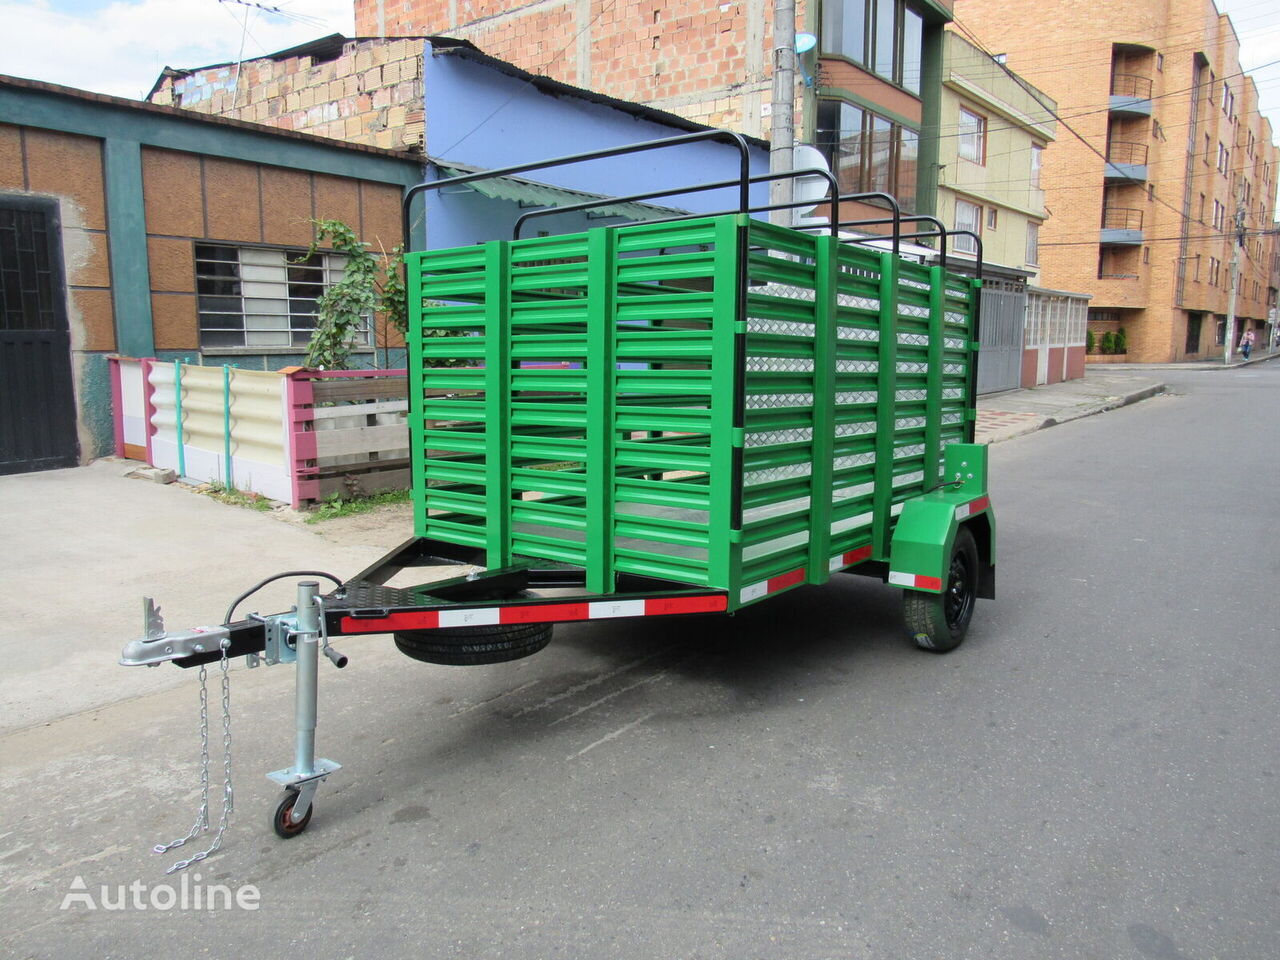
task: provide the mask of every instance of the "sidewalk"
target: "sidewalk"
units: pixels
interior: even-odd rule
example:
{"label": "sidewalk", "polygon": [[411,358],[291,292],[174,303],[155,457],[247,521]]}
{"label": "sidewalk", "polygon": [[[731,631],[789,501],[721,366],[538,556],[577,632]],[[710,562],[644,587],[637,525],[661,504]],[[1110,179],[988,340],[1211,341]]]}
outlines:
{"label": "sidewalk", "polygon": [[996,443],[1064,422],[1099,413],[1143,400],[1165,391],[1165,384],[1155,377],[1116,372],[1114,366],[1086,370],[1085,378],[1032,388],[1015,390],[979,397],[977,405],[976,440],[980,443]]}
{"label": "sidewalk", "polygon": [[1103,412],[1144,400],[1163,392],[1166,388],[1159,375],[1161,371],[1209,371],[1217,369],[1234,369],[1280,357],[1278,352],[1256,353],[1247,361],[1237,357],[1229,364],[1213,361],[1161,364],[1098,365],[1086,368],[1085,378],[1035,388],[1014,390],[980,397],[977,403],[976,441],[982,443],[996,443],[1060,423]]}

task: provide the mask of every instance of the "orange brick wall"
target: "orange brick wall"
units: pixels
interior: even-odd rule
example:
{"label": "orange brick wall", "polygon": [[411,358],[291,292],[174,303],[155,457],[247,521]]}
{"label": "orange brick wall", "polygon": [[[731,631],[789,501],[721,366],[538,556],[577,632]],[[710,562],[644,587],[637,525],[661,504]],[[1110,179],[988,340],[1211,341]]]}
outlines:
{"label": "orange brick wall", "polygon": [[[398,187],[153,148],[143,148],[143,176],[156,350],[193,350],[198,348],[194,250],[195,241],[206,239],[226,243],[305,247],[313,235],[312,219],[340,219],[356,229],[375,251],[389,251],[400,242],[400,191]],[[391,335],[390,346],[402,345],[398,334]]]}
{"label": "orange brick wall", "polygon": [[[1058,113],[1068,122],[1045,154],[1042,181],[1051,215],[1041,231],[1041,283],[1048,287],[1092,293],[1091,309],[1123,309],[1131,362],[1185,359],[1187,312],[1226,314],[1232,242],[1211,226],[1214,199],[1234,213],[1242,177],[1254,184],[1246,225],[1251,232],[1268,228],[1274,218],[1275,166],[1280,159],[1269,123],[1258,115],[1254,81],[1240,76],[1239,51],[1229,20],[1198,0],[1140,0],[1126,3],[1068,0],[1047,4],[1025,0],[957,0],[956,17],[991,53],[1006,53],[1008,66],[1058,101]],[[1109,131],[1113,139],[1147,147],[1147,181],[1106,188],[1113,206],[1141,212],[1144,247],[1122,251],[1107,260],[1106,271],[1133,277],[1099,278],[1099,237],[1104,201],[1104,161]],[[1276,238],[1260,237],[1264,249],[1242,257],[1241,282],[1236,308],[1241,318],[1265,318],[1267,279]],[[1151,80],[1152,118],[1124,117],[1108,113],[1114,44],[1135,44],[1132,54],[1116,52],[1115,72]],[[1218,82],[1203,92],[1195,131],[1190,125],[1194,56],[1204,54]],[[1183,199],[1187,176],[1188,139],[1193,133],[1196,158],[1192,168],[1190,222],[1183,223]],[[1221,80],[1226,76],[1236,97],[1234,123],[1221,110]],[[1217,171],[1218,141],[1233,152],[1228,176]],[[1212,317],[1203,325],[1202,350],[1213,350]],[[1182,304],[1177,303],[1179,262],[1188,265]],[[1209,257],[1222,262],[1219,284],[1209,283]],[[1211,156],[1207,165],[1203,158],[1204,133],[1210,136]],[[1270,184],[1262,183],[1262,165],[1271,164]],[[1203,222],[1199,216],[1199,195],[1206,196]],[[1255,142],[1253,157],[1246,150],[1250,132]],[[1200,260],[1200,281],[1193,280],[1197,255]]]}
{"label": "orange brick wall", "polygon": [[63,251],[68,293],[68,313],[73,351],[109,351],[115,348],[114,314],[111,298],[101,140],[91,138],[0,124],[0,189],[58,198],[63,232]]}
{"label": "orange brick wall", "polygon": [[[772,68],[771,37],[772,5],[760,0],[721,4],[685,0],[614,3],[604,0],[565,0],[533,4],[512,0],[356,0],[356,31],[359,36],[445,35],[470,40],[485,52],[535,74],[672,112],[695,121],[762,136],[768,134]],[[797,25],[806,24],[806,3],[797,3]]]}

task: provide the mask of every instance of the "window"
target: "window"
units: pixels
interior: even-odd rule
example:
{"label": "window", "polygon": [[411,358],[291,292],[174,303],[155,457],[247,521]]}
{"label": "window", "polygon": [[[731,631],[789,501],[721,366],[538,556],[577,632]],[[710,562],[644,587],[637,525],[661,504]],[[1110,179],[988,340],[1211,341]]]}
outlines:
{"label": "window", "polygon": [[1206,133],[1204,135],[1204,141],[1205,147],[1203,161],[1207,166],[1210,163],[1211,153],[1211,139],[1210,134]]}
{"label": "window", "polygon": [[1218,148],[1218,155],[1217,170],[1227,176],[1229,169],[1229,161],[1230,151],[1219,141]]}
{"label": "window", "polygon": [[[982,218],[982,208],[976,204],[957,198],[955,202],[955,230],[969,231],[975,234],[979,234],[981,230]],[[961,234],[954,238],[954,250],[961,252],[977,254],[977,244],[973,237]]]}
{"label": "window", "polygon": [[1148,203],[1154,200],[1155,191],[1155,187],[1153,183],[1148,183],[1147,191],[1148,197]]}
{"label": "window", "polygon": [[844,101],[820,100],[818,106],[816,145],[823,153],[836,177],[842,193],[880,191],[894,194],[904,211],[915,209],[918,157],[918,133]]}
{"label": "window", "polygon": [[845,57],[918,95],[921,88],[923,18],[902,0],[831,0],[822,7],[822,50],[827,53]]}
{"label": "window", "polygon": [[823,5],[822,48],[825,52],[841,55],[859,63],[866,62],[866,30],[869,10],[864,0],[829,0]]}
{"label": "window", "polygon": [[961,106],[959,113],[959,134],[958,153],[959,157],[980,164],[985,164],[985,149],[986,121],[984,117]]}
{"label": "window", "polygon": [[1164,137],[1161,125],[1157,119],[1152,119],[1152,138],[1164,140]]}
{"label": "window", "polygon": [[1198,214],[1197,218],[1199,222],[1203,223],[1205,218],[1206,200],[1206,195],[1202,193],[1199,196],[1199,201]]}
{"label": "window", "polygon": [[1033,145],[1031,151],[1031,161],[1030,182],[1033,189],[1041,189],[1041,173],[1043,158],[1044,147],[1037,145]]}
{"label": "window", "polygon": [[1156,69],[1161,72],[1163,71],[1164,61],[1164,55],[1161,53],[1157,53],[1156,58]]}
{"label": "window", "polygon": [[873,56],[867,59],[876,74],[888,78],[893,78],[897,51],[895,40],[895,9],[897,5],[895,0],[874,0],[875,8],[872,50]]}
{"label": "window", "polygon": [[905,5],[902,9],[901,80],[902,86],[912,93],[919,95],[921,91],[923,35],[923,20],[920,14]]}
{"label": "window", "polygon": [[1026,251],[1026,263],[1029,265],[1038,265],[1038,237],[1040,225],[1036,223],[1027,223]]}
{"label": "window", "polygon": [[988,230],[993,230],[997,229],[998,221],[998,209],[993,207],[988,209],[986,225]]}
{"label": "window", "polygon": [[[201,347],[306,347],[316,326],[317,300],[328,287],[342,278],[345,257],[320,251],[307,257],[306,250],[195,244],[196,283]],[[370,324],[358,334],[359,343],[370,344]]]}
{"label": "window", "polygon": [[1143,264],[1150,264],[1150,247],[1143,247],[1142,260]]}
{"label": "window", "polygon": [[1222,231],[1225,227],[1225,205],[1214,199],[1213,206],[1213,215],[1212,226],[1215,230]]}

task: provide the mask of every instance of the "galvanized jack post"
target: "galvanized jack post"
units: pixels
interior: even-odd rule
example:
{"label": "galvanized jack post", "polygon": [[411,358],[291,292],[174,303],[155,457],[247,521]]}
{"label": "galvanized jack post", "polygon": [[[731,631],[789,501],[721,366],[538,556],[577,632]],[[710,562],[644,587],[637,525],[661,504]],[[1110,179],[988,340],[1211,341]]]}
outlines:
{"label": "galvanized jack post", "polygon": [[[315,757],[315,735],[318,695],[318,668],[322,637],[321,605],[315,580],[298,583],[295,622],[291,631],[295,661],[295,749],[293,767],[267,773],[268,778],[285,788],[285,794],[271,819],[274,830],[282,838],[295,837],[306,829],[313,811],[313,798],[320,782],[341,768],[339,763]],[[342,665],[328,646],[326,641],[325,652],[338,666]]]}

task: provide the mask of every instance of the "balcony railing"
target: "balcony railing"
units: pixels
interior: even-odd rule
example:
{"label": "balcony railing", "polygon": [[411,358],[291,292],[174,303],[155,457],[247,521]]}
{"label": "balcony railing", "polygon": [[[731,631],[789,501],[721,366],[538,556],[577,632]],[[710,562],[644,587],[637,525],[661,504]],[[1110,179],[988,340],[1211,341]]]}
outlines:
{"label": "balcony railing", "polygon": [[1152,80],[1148,77],[1130,74],[1113,74],[1111,88],[1111,96],[1116,96],[1143,100],[1150,99],[1152,90]]}
{"label": "balcony railing", "polygon": [[1143,230],[1143,211],[1139,209],[1114,207],[1106,207],[1103,212],[1102,229],[1107,230]]}
{"label": "balcony railing", "polygon": [[1113,164],[1136,165],[1143,165],[1147,164],[1149,147],[1146,143],[1126,142],[1117,142],[1113,141],[1109,146],[1107,153],[1107,160]]}

